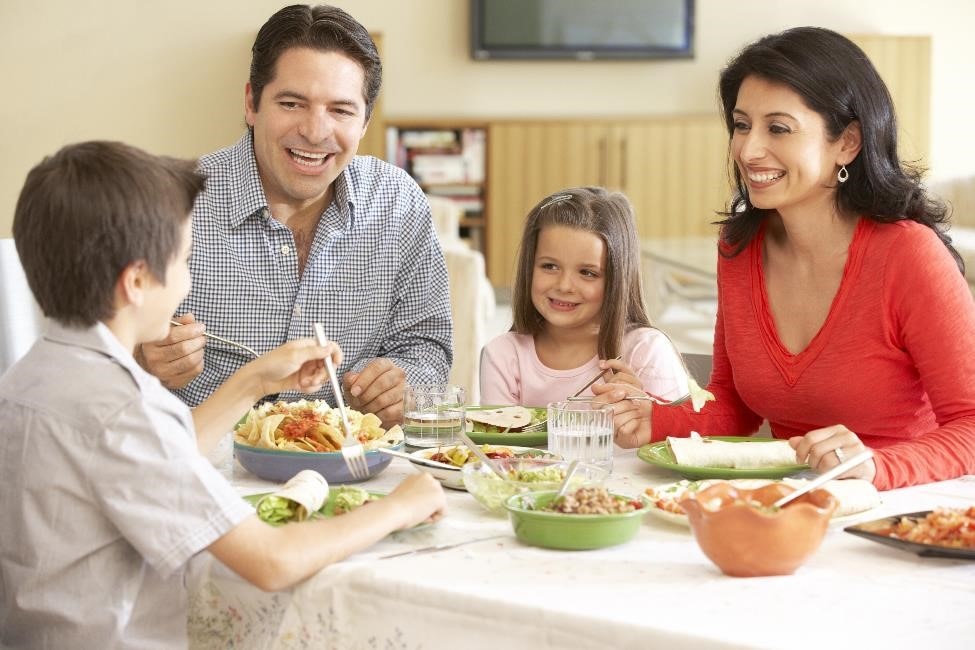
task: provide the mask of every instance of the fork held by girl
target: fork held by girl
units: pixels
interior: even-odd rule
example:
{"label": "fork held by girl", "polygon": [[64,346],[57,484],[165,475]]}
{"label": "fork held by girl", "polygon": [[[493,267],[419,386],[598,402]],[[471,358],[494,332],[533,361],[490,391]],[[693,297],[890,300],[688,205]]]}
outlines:
{"label": "fork held by girl", "polygon": [[[483,403],[539,406],[562,400],[580,390],[601,369],[608,370],[605,380],[622,383],[672,399],[686,394],[687,377],[679,357],[664,334],[652,327],[643,304],[638,241],[632,207],[625,195],[594,187],[565,189],[543,199],[528,214],[522,239],[513,294],[513,327],[487,344],[482,353],[480,388]],[[592,395],[591,387],[581,394]]]}

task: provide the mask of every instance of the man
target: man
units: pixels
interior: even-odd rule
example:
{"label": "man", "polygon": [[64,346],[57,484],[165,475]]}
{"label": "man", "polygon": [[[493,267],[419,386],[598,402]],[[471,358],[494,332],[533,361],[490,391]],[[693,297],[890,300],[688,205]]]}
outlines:
{"label": "man", "polygon": [[[311,335],[314,322],[324,322],[328,336],[344,349],[346,362],[339,370],[350,407],[377,414],[387,426],[400,421],[405,383],[445,383],[452,361],[450,312],[446,269],[423,193],[405,172],[373,158],[354,156],[367,126],[381,83],[381,61],[367,30],[344,11],[333,7],[295,5],[280,10],[262,27],[254,43],[249,81],[244,92],[248,131],[236,145],[201,158],[200,165],[209,181],[193,212],[192,291],[177,312],[181,315],[165,340],[142,346],[142,363],[187,403],[194,407],[251,357],[240,349],[202,335],[206,331],[246,345],[262,353],[292,339]],[[316,396],[334,402],[328,386]]]}

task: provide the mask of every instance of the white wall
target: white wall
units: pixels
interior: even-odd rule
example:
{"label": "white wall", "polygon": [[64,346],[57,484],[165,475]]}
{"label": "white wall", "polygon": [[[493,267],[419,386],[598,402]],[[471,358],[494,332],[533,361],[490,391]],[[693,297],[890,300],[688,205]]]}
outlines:
{"label": "white wall", "polygon": [[[697,0],[696,56],[693,60],[626,62],[473,62],[468,55],[467,0],[334,0],[371,29],[384,34],[386,81],[384,93],[386,114],[396,116],[597,116],[708,112],[716,110],[715,85],[718,69],[738,48],[762,34],[801,24],[816,24],[848,33],[926,34],[933,36],[931,172],[936,179],[975,174],[972,76],[969,70],[975,57],[975,4],[966,1],[848,0]],[[241,0],[0,0],[0,70],[8,86],[0,109],[0,237],[9,235],[14,205],[26,172],[40,159],[68,142],[95,138],[122,139],[157,153],[196,156],[234,141],[242,131],[242,94],[255,30],[286,1]]]}

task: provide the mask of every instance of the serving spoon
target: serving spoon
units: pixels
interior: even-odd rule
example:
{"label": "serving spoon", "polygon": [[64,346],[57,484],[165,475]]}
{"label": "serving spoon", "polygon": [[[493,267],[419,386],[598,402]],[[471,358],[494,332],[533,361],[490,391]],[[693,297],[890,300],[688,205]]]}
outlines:
{"label": "serving spoon", "polygon": [[873,452],[870,448],[865,450],[842,462],[838,465],[821,474],[799,489],[788,494],[775,501],[772,505],[775,508],[780,508],[797,498],[817,488],[850,469],[857,466],[873,457]]}
{"label": "serving spoon", "polygon": [[457,431],[456,435],[475,455],[482,463],[490,469],[503,480],[508,480],[507,476],[483,451],[464,431]]}

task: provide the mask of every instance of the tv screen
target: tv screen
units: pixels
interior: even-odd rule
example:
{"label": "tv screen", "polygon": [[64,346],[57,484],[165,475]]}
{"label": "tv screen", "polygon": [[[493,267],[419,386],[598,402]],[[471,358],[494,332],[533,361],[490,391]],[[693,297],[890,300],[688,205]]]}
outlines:
{"label": "tv screen", "polygon": [[471,56],[477,60],[500,59],[612,59],[677,58],[693,56],[693,24],[694,0],[471,0]]}

